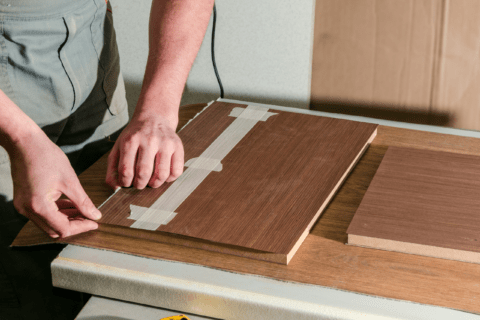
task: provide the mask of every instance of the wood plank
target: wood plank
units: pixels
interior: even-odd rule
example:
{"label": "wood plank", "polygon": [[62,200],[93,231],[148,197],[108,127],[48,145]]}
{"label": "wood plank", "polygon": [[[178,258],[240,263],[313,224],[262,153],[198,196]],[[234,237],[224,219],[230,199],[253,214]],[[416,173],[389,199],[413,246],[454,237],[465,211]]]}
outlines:
{"label": "wood plank", "polygon": [[480,263],[480,240],[477,233],[480,228],[480,217],[477,212],[480,205],[480,157],[471,155],[407,148],[389,147],[348,229],[348,243],[382,249],[471,262]]}
{"label": "wood plank", "polygon": [[[347,238],[346,231],[388,147],[392,145],[449,151],[459,153],[480,155],[480,139],[469,138],[389,127],[379,126],[377,136],[310,232],[303,244],[288,266],[209,251],[181,246],[157,243],[148,240],[132,239],[127,241],[122,237],[100,231],[91,232],[63,240],[67,243],[96,247],[153,258],[185,262],[240,273],[253,274],[280,280],[297,282],[323,286],[390,298],[398,299],[480,313],[480,305],[477,298],[480,294],[480,266],[474,264],[371,249],[345,245]],[[107,156],[105,156],[80,176],[82,184],[97,206],[104,202],[112,192],[103,182],[106,171]],[[22,241],[24,245],[33,245],[39,240],[53,241],[29,222],[15,241]],[[191,108],[181,108],[180,119],[185,122],[189,118],[185,116],[200,111],[202,106]],[[92,238],[102,237],[100,241]]]}
{"label": "wood plank", "polygon": [[[274,115],[266,121],[260,121],[253,128],[222,160],[223,168],[220,172],[212,172],[201,183],[178,207],[175,218],[169,224],[158,226],[157,231],[213,242],[211,246],[200,245],[204,248],[215,248],[223,253],[226,245],[250,249],[246,253],[251,257],[256,257],[249,253],[253,250],[265,252],[266,257],[284,255],[284,264],[289,261],[332,196],[374,136],[377,125],[274,110]],[[233,109],[247,106],[217,102],[207,108],[179,133],[184,145],[186,160],[199,157],[233,122],[235,118],[228,115]],[[103,224],[131,227],[135,220],[130,219],[130,204],[148,208],[175,183],[169,183],[157,189],[136,190],[131,188],[123,189],[113,196],[101,209],[103,216],[99,222]],[[241,249],[227,251],[242,254]],[[164,233],[161,238],[170,242]],[[189,245],[195,245],[194,241],[189,241]]]}

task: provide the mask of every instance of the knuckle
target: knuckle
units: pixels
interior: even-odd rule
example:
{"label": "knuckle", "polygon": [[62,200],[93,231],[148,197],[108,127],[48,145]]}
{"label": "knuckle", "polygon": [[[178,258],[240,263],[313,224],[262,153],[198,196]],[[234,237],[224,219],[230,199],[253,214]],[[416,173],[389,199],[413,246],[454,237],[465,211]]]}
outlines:
{"label": "knuckle", "polygon": [[170,173],[168,170],[159,170],[158,174],[158,178],[160,181],[164,181],[169,177]]}
{"label": "knuckle", "polygon": [[122,145],[123,149],[128,150],[132,149],[136,143],[137,140],[135,136],[131,135],[126,137],[122,140]]}
{"label": "knuckle", "polygon": [[183,166],[184,158],[184,152],[183,147],[181,148],[179,148],[175,150],[176,158],[179,160],[177,160],[180,164],[181,165]]}
{"label": "knuckle", "polygon": [[183,150],[183,144],[179,136],[177,135],[175,135],[173,139],[174,142],[178,147],[182,147]]}
{"label": "knuckle", "polygon": [[153,135],[149,136],[145,139],[145,143],[147,147],[150,146],[156,146],[160,144],[161,143],[161,139],[157,136]]}
{"label": "knuckle", "polygon": [[150,175],[148,171],[144,169],[139,169],[137,175],[137,179],[141,180],[143,180],[141,181],[146,180],[150,178]]}
{"label": "knuckle", "polygon": [[176,144],[173,140],[169,139],[165,141],[164,145],[164,149],[168,151],[173,153],[174,149],[175,151]]}
{"label": "knuckle", "polygon": [[171,174],[175,179],[179,177],[183,172],[183,167],[173,167],[171,173]]}
{"label": "knuckle", "polygon": [[152,174],[151,181],[161,180],[160,179],[160,175],[158,170],[154,170],[156,171]]}
{"label": "knuckle", "polygon": [[119,166],[118,173],[121,178],[131,178],[133,175],[133,170],[125,165]]}
{"label": "knuckle", "polygon": [[85,193],[80,199],[80,206],[84,209],[88,210],[92,208],[93,206],[93,204],[90,199]]}
{"label": "knuckle", "polygon": [[43,211],[44,207],[43,201],[42,201],[36,197],[31,198],[25,202],[23,204],[21,207],[26,213],[30,214],[32,213],[41,215]]}

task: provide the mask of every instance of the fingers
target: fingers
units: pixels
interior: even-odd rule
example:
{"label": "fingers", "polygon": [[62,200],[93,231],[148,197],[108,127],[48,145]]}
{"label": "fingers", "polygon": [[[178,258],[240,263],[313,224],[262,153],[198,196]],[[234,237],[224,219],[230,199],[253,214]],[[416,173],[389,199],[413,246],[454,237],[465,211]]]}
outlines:
{"label": "fingers", "polygon": [[157,188],[163,184],[170,175],[171,157],[171,153],[167,152],[158,152],[155,161],[155,169],[153,174],[149,182],[149,186],[154,187],[152,188]]}
{"label": "fingers", "polygon": [[51,238],[63,238],[84,232],[97,229],[99,225],[95,222],[87,219],[83,219],[83,217],[78,218],[74,218],[81,213],[76,209],[63,209],[60,211],[56,208],[55,203],[49,203],[46,201],[37,205],[33,208],[31,208],[26,212],[26,216],[36,224],[40,228],[46,232]]}
{"label": "fingers", "polygon": [[[64,238],[81,233],[97,229],[99,224],[91,220],[85,219],[70,219],[65,215],[61,212],[57,211],[46,214],[37,215],[34,222],[41,227],[47,225],[47,228],[43,228],[51,237],[56,238]],[[52,237],[51,232],[54,232]]]}
{"label": "fingers", "polygon": [[117,140],[113,150],[109,156],[106,181],[115,190],[118,186],[127,187],[132,186],[138,189],[143,189],[148,185],[155,188],[160,186],[166,181],[172,181],[182,174],[184,157],[183,148],[181,141],[166,119],[160,118],[154,120],[141,118],[142,120],[132,120]]}
{"label": "fingers", "polygon": [[153,174],[148,184],[151,188],[157,188],[165,182],[171,182],[178,178],[183,172],[184,164],[184,151],[183,146],[179,138],[174,144],[172,149],[167,148],[163,148],[161,152],[157,153],[155,160],[155,165]]}
{"label": "fingers", "polygon": [[71,201],[82,215],[87,218],[93,220],[97,220],[101,218],[101,214],[99,210],[95,206],[82,187],[77,177],[75,176],[66,183],[62,191]]}
{"label": "fingers", "polygon": [[65,215],[71,220],[74,219],[84,220],[85,219],[78,209],[74,208],[70,208],[72,209],[62,209],[58,211]]}
{"label": "fingers", "polygon": [[184,152],[183,147],[181,144],[179,149],[177,148],[176,152],[173,153],[171,161],[171,168],[170,175],[166,180],[166,182],[171,182],[175,180],[183,173],[184,163]]}
{"label": "fingers", "polygon": [[152,178],[154,169],[154,165],[156,157],[157,148],[147,146],[146,147],[139,146],[138,154],[135,171],[135,177],[133,186],[138,189],[144,189]]}
{"label": "fingers", "polygon": [[118,168],[119,156],[120,154],[118,149],[117,144],[115,144],[108,157],[107,166],[107,171],[106,178],[105,182],[113,189],[115,190],[117,187],[121,186],[120,182],[118,180]]}
{"label": "fingers", "polygon": [[40,218],[35,215],[32,215],[28,216],[28,218],[35,223],[38,227],[44,231],[52,238],[58,238],[60,237],[59,233],[55,232],[52,228],[51,229],[48,225],[44,220]]}
{"label": "fingers", "polygon": [[134,176],[135,172],[134,171],[136,158],[139,145],[136,139],[130,139],[122,143],[124,144],[118,147],[121,148],[119,157],[118,166],[118,181],[121,186],[125,187],[129,187],[132,183]]}
{"label": "fingers", "polygon": [[49,201],[47,197],[33,197],[21,207],[22,212],[39,227],[47,233],[51,238],[63,238],[80,233],[96,229],[98,228],[98,224],[91,220],[100,218],[101,215],[84,191],[79,182],[76,176],[64,185],[63,193],[71,199],[62,199],[55,201]]}
{"label": "fingers", "polygon": [[56,201],[56,204],[59,210],[64,209],[75,208],[75,206],[71,200],[67,199],[60,199]]}

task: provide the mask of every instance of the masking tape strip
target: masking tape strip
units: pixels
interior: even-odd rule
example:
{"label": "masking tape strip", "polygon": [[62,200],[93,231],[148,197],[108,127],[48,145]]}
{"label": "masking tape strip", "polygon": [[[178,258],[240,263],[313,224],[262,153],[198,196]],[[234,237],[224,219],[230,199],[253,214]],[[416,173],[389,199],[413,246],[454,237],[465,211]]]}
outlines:
{"label": "masking tape strip", "polygon": [[156,230],[160,225],[164,225],[171,221],[176,215],[175,211],[183,202],[203,181],[212,171],[222,171],[222,166],[221,162],[225,157],[259,121],[266,121],[269,117],[278,113],[268,112],[268,108],[257,106],[247,106],[247,108],[241,108],[237,107],[232,110],[229,116],[237,118],[215,140],[198,158],[193,158],[186,162],[185,166],[188,167],[182,175],[148,208],[130,205],[131,213],[129,219],[136,220],[131,226],[131,228],[150,230]]}
{"label": "masking tape strip", "polygon": [[222,165],[219,159],[206,158],[202,157],[197,157],[199,158],[193,158],[187,161],[185,164],[186,167],[193,168],[202,169],[212,171],[216,171],[218,172],[222,170]]}

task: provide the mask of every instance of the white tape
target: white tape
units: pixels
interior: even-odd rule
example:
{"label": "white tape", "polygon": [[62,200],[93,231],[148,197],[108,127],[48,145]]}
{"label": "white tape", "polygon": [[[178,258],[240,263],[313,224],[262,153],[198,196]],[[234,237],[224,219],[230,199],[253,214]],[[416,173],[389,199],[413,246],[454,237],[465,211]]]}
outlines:
{"label": "white tape", "polygon": [[188,160],[185,165],[188,167],[182,175],[155,201],[150,208],[146,208],[133,205],[130,206],[131,212],[129,219],[137,220],[130,226],[133,228],[152,230],[156,230],[160,225],[164,225],[171,221],[176,215],[175,211],[183,202],[203,181],[212,171],[222,171],[222,166],[221,162],[224,158],[246,135],[259,121],[265,121],[276,113],[268,112],[268,108],[256,106],[249,106],[246,108],[234,108],[229,115],[237,118],[215,140],[199,157]]}
{"label": "white tape", "polygon": [[216,171],[218,172],[222,170],[222,165],[219,159],[216,159],[199,157],[197,158],[193,158],[187,161],[185,164],[186,167],[201,169],[212,171]]}

